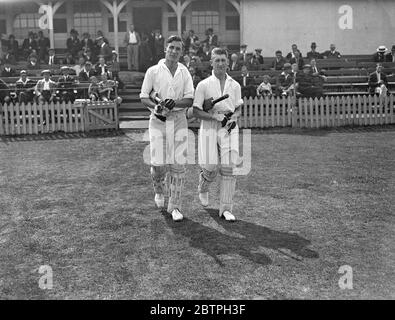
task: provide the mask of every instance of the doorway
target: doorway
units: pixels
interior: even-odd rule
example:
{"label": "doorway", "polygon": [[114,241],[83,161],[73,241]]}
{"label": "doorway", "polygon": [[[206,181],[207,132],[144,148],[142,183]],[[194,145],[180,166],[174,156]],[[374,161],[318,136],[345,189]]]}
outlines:
{"label": "doorway", "polygon": [[162,31],[162,7],[145,7],[139,8],[133,7],[133,23],[136,29],[140,34],[143,33],[150,34],[153,30],[158,29]]}

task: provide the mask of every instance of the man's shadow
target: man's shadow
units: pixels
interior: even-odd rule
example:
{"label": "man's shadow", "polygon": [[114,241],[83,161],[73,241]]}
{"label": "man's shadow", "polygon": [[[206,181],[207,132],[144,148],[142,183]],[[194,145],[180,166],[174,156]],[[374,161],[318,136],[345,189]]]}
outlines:
{"label": "man's shadow", "polygon": [[[262,247],[272,249],[283,255],[295,260],[300,261],[304,258],[318,258],[319,256],[317,252],[307,248],[312,242],[294,234],[272,230],[266,227],[241,220],[232,223],[219,218],[217,209],[206,209],[212,218],[227,231],[238,235],[234,236],[223,233],[213,228],[207,227],[199,223],[193,221],[187,218],[180,222],[174,222],[168,214],[164,214],[166,222],[175,234],[184,236],[189,239],[190,246],[201,250],[206,254],[212,257],[219,265],[224,266],[224,263],[220,259],[219,255],[239,255],[261,265],[267,265],[273,262],[266,254],[258,251]],[[293,252],[291,254],[283,249]]]}

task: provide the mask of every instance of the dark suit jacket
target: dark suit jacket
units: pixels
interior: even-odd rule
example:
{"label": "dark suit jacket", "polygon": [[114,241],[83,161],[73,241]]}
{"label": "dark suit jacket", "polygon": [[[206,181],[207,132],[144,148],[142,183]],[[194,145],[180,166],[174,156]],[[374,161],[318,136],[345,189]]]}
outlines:
{"label": "dark suit jacket", "polygon": [[272,64],[272,68],[274,68],[274,70],[282,70],[285,63],[287,62],[285,58],[283,56],[278,62],[276,57]]}
{"label": "dark suit jacket", "polygon": [[314,52],[311,51],[307,53],[307,57],[309,60],[314,59],[322,59],[322,54],[320,54],[320,53],[316,51]]}
{"label": "dark suit jacket", "polygon": [[186,52],[190,47],[191,43],[191,41],[193,37],[194,42],[198,40],[199,40],[198,36],[194,35],[192,38],[189,36],[188,37],[185,42],[185,48]]}
{"label": "dark suit jacket", "polygon": [[26,66],[26,69],[31,70],[39,70],[40,68],[40,64],[38,60],[37,63],[34,65],[32,65],[30,61],[29,61]]}
{"label": "dark suit jacket", "polygon": [[[56,55],[56,54],[52,57],[54,57],[53,59],[53,61],[54,59],[53,64],[56,65],[60,64],[60,60]],[[46,59],[45,63],[46,61],[46,64],[50,65],[49,64],[49,57],[50,59],[49,55]]]}
{"label": "dark suit jacket", "polygon": [[205,42],[209,45],[213,47],[219,46],[218,45],[218,39],[217,35],[214,34],[212,37],[211,42],[210,44],[210,39],[208,35],[207,37],[204,42]]}
{"label": "dark suit jacket", "polygon": [[79,80],[82,82],[86,82],[90,81],[90,77],[95,76],[96,76],[96,73],[92,68],[89,73],[89,74],[84,70],[81,71],[79,75]]}
{"label": "dark suit jacket", "polygon": [[333,51],[335,52],[333,53],[329,50],[325,51],[322,55],[324,58],[333,59],[339,59],[341,58],[341,54],[337,51]]}
{"label": "dark suit jacket", "polygon": [[386,62],[391,62],[395,62],[395,61],[393,61],[393,54],[391,53],[387,53],[385,57],[386,57]]}
{"label": "dark suit jacket", "polygon": [[37,43],[34,39],[30,44],[29,42],[29,38],[26,39],[25,38],[22,46],[22,48],[24,51],[28,51],[30,53],[32,49],[38,50],[37,49]]}
{"label": "dark suit jacket", "polygon": [[16,64],[16,60],[15,55],[11,53],[7,53],[4,57],[3,59],[3,63],[4,63],[8,62],[9,64],[14,65]]}
{"label": "dark suit jacket", "polygon": [[292,58],[289,60],[291,64],[297,63],[298,65],[299,69],[300,70],[301,70],[304,64],[303,58],[300,57],[298,61],[298,63],[296,60],[296,58]]}
{"label": "dark suit jacket", "polygon": [[103,56],[104,56],[106,62],[107,61],[112,59],[112,50],[108,44],[106,42],[103,47],[100,47],[100,49],[99,54]]}
{"label": "dark suit jacket", "polygon": [[229,65],[229,70],[232,71],[240,71],[242,66],[243,65],[239,62],[236,62],[234,66],[233,67],[233,62],[231,61]]}
{"label": "dark suit jacket", "polygon": [[15,39],[15,42],[14,40],[12,44],[10,41],[7,42],[8,48],[9,53],[13,54],[16,58],[18,56],[19,50],[19,45],[17,41]]}
{"label": "dark suit jacket", "polygon": [[376,62],[385,62],[386,60],[385,54],[383,53],[376,52],[373,56],[373,61]]}
{"label": "dark suit jacket", "polygon": [[[369,78],[368,82],[369,88],[371,93],[374,93],[376,87],[377,88],[380,84],[377,83],[377,79],[378,80],[376,71],[369,75]],[[380,76],[382,81],[384,82],[385,86],[388,86],[387,77],[382,71],[380,74]]]}
{"label": "dark suit jacket", "polygon": [[[293,56],[292,57],[292,52],[289,52],[286,57],[287,60],[290,60]],[[300,58],[304,57],[302,55],[302,54],[298,48],[297,52],[298,51],[300,55]]]}

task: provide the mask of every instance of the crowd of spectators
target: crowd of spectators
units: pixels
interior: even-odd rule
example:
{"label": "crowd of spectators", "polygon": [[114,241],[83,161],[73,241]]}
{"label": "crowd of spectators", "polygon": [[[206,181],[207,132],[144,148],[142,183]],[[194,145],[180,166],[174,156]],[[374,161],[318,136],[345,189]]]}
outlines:
{"label": "crowd of spectators", "polygon": [[[17,77],[18,73],[13,66],[22,61],[26,63],[15,84],[16,92],[6,94],[6,82],[0,81],[2,90],[0,101],[28,102],[33,101],[73,101],[79,98],[89,98],[95,100],[108,100],[114,98],[116,91],[124,86],[119,76],[120,66],[117,52],[110,47],[108,40],[99,29],[93,40],[87,31],[80,37],[78,32],[72,29],[66,43],[66,51],[59,55],[50,45],[49,39],[40,30],[38,33],[30,32],[20,45],[12,34],[7,38],[1,37],[0,50],[1,77]],[[235,79],[240,83],[244,96],[248,97],[277,95],[284,96],[292,94],[304,96],[317,97],[321,96],[326,78],[324,70],[319,70],[316,63],[317,59],[341,59],[341,55],[334,44],[329,45],[329,50],[321,52],[317,51],[317,44],[312,42],[310,51],[303,55],[295,43],[285,56],[281,50],[276,50],[274,58],[270,64],[270,69],[280,71],[279,75],[274,79],[267,75],[258,79],[250,75],[250,71],[261,70],[265,62],[260,47],[249,52],[247,44],[240,45],[240,51],[229,55],[229,72],[239,72]],[[124,38],[127,55],[127,66],[129,71],[144,71],[164,57],[164,38],[159,30],[153,30],[150,34],[138,33],[135,29],[131,24]],[[205,39],[200,39],[193,30],[183,34],[184,46],[185,51],[181,62],[189,69],[195,86],[210,74],[209,62],[211,57],[211,50],[219,45],[218,37],[211,28],[206,30]],[[385,74],[379,68],[369,76],[369,92],[377,92],[387,86]],[[395,44],[390,51],[384,46],[379,46],[371,58],[374,62],[395,62]],[[35,82],[27,77],[29,70],[39,70],[46,69],[41,80]],[[51,79],[51,74],[56,66],[61,67],[61,74],[55,83]],[[76,89],[78,83],[88,83],[89,89]],[[201,68],[204,63],[207,68]]]}

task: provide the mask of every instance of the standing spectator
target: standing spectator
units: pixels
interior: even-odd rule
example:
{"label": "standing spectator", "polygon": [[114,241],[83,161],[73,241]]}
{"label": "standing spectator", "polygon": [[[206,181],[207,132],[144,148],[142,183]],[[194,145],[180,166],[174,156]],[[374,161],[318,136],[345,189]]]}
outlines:
{"label": "standing spectator", "polygon": [[278,50],[275,53],[276,57],[272,64],[272,69],[277,70],[282,70],[284,66],[284,65],[287,61],[286,60],[282,55],[282,51]]}
{"label": "standing spectator", "polygon": [[141,38],[141,42],[139,48],[139,55],[138,53],[139,59],[139,63],[140,69],[141,71],[145,71],[150,67],[152,60],[152,55],[151,48],[150,48],[148,35],[146,33],[142,33]]}
{"label": "standing spectator", "polygon": [[257,60],[260,65],[264,64],[264,60],[262,54],[262,49],[258,48],[259,49],[255,49],[255,53],[254,56],[256,60]]}
{"label": "standing spectator", "polygon": [[138,71],[139,69],[138,60],[139,62],[139,46],[141,41],[140,36],[135,30],[133,23],[132,25],[131,23],[129,31],[125,34],[124,42],[127,48],[127,54],[128,70],[130,71],[134,71],[132,70]]}
{"label": "standing spectator", "polygon": [[218,39],[217,35],[215,35],[212,28],[208,28],[206,31],[206,39],[205,41],[208,45],[210,49],[210,51],[214,48],[218,46]]}
{"label": "standing spectator", "polygon": [[114,49],[112,52],[112,59],[110,63],[109,69],[111,76],[112,79],[118,82],[118,87],[121,91],[124,87],[124,84],[120,78],[119,75],[120,69],[120,65],[118,61],[118,54]]}
{"label": "standing spectator", "polygon": [[195,42],[199,40],[198,36],[196,34],[195,36],[194,30],[190,30],[188,36],[185,41],[185,52],[189,52],[189,49],[191,46],[194,47]]}
{"label": "standing spectator", "polygon": [[0,80],[0,112],[1,110],[1,104],[7,104],[11,102],[11,97],[9,88],[7,84],[1,79]]}
{"label": "standing spectator", "polygon": [[376,67],[376,71],[370,74],[368,82],[369,88],[370,93],[372,94],[376,93],[380,95],[380,97],[385,96],[387,93],[388,83],[386,74],[382,72],[383,67],[379,62]]}
{"label": "standing spectator", "polygon": [[395,45],[392,45],[391,52],[387,54],[386,55],[386,62],[394,62],[395,64]]}
{"label": "standing spectator", "polygon": [[278,77],[276,83],[276,91],[277,95],[282,95],[286,96],[292,94],[294,87],[294,82],[295,76],[293,72],[292,73],[292,68],[290,63],[285,63],[284,66],[284,70]]}
{"label": "standing spectator", "polygon": [[27,77],[27,73],[26,70],[21,70],[20,73],[20,79],[17,80],[15,85],[18,103],[26,103],[33,102],[34,95],[34,91],[36,83],[32,80]]}
{"label": "standing spectator", "polygon": [[291,52],[288,53],[286,57],[286,60],[287,58],[288,62],[293,63],[289,61],[292,60],[290,59],[295,58],[295,53],[298,52],[299,52],[299,57],[302,58],[303,56],[299,49],[298,49],[296,44],[292,44],[291,48]]}
{"label": "standing spectator", "polygon": [[1,73],[1,77],[12,77],[16,76],[16,70],[10,66],[12,65],[7,61],[5,61],[4,67],[2,69]]}
{"label": "standing spectator", "polygon": [[311,45],[311,52],[310,50],[307,54],[307,57],[309,60],[314,59],[321,59],[322,57],[322,56],[318,51],[317,53],[316,48],[317,46],[315,42],[312,42]]}
{"label": "standing spectator", "polygon": [[32,50],[37,50],[37,43],[34,39],[34,33],[30,31],[28,34],[28,38],[23,41],[22,48],[24,55],[25,59],[34,51]]}
{"label": "standing spectator", "polygon": [[235,53],[234,52],[231,56],[231,60],[229,68],[230,68],[230,71],[241,71],[242,65],[237,54]]}
{"label": "standing spectator", "polygon": [[14,56],[16,61],[19,59],[19,45],[17,41],[15,40],[15,36],[11,34],[9,37],[8,44],[8,52],[12,55]]}
{"label": "standing spectator", "polygon": [[46,102],[50,103],[54,100],[55,96],[56,83],[49,78],[51,74],[50,70],[44,70],[42,71],[43,79],[38,80],[38,81],[35,87],[35,92],[38,103],[43,104]]}
{"label": "standing spectator", "polygon": [[46,59],[47,61],[49,46],[50,48],[50,42],[49,38],[45,37],[44,36],[43,32],[40,30],[38,33],[37,45],[38,47],[38,57],[39,61],[45,63]]}
{"label": "standing spectator", "polygon": [[385,62],[386,60],[385,51],[386,53],[387,49],[384,45],[382,45],[378,47],[375,54],[373,56],[373,61],[376,62]]}
{"label": "standing spectator", "polygon": [[336,46],[333,44],[330,45],[330,50],[325,51],[322,55],[324,59],[339,59],[341,58],[341,54],[337,51],[336,50]]}
{"label": "standing spectator", "polygon": [[78,53],[81,49],[81,45],[80,41],[78,37],[78,32],[74,29],[73,28],[70,32],[70,38],[67,39],[66,44],[68,52],[71,53],[71,54],[73,58],[77,57]]}
{"label": "standing spectator", "polygon": [[92,63],[90,61],[86,61],[84,69],[80,72],[79,77],[79,81],[84,82],[85,82],[89,81],[92,76],[96,76],[96,72],[95,71],[92,67]]}
{"label": "standing spectator", "polygon": [[58,59],[55,54],[55,50],[54,48],[50,48],[48,52],[47,64],[50,66],[56,65],[60,64]]}
{"label": "standing spectator", "polygon": [[103,57],[105,61],[111,60],[112,55],[112,51],[108,44],[104,41],[104,37],[100,37],[96,40],[98,40],[99,48],[99,56],[101,56]]}

